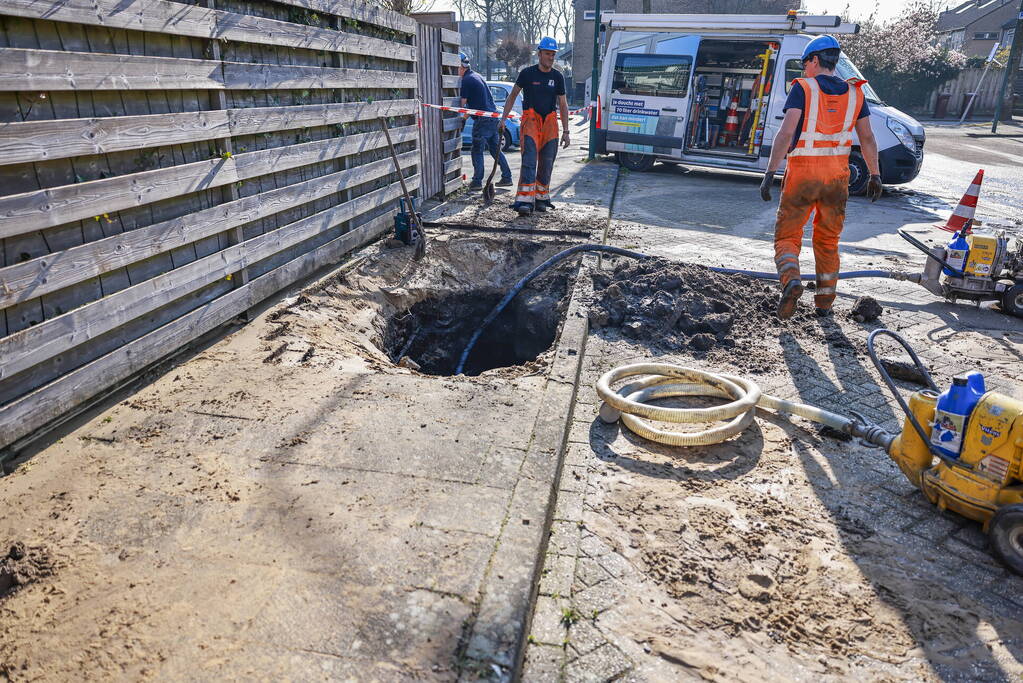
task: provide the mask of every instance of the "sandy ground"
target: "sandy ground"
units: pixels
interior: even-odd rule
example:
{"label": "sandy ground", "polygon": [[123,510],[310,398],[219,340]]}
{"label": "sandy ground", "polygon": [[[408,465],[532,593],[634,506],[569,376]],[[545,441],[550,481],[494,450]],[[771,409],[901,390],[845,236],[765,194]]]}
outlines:
{"label": "sandy ground", "polygon": [[[158,380],[99,412],[0,480],[0,680],[260,678],[394,680],[398,678],[454,678],[463,668],[468,639],[484,625],[480,611],[485,585],[527,605],[535,548],[521,565],[525,584],[497,565],[507,530],[541,533],[557,460],[530,461],[535,422],[546,394],[549,352],[527,365],[493,370],[476,377],[427,376],[393,364],[387,352],[388,320],[438,292],[475,292],[482,286],[497,290],[564,245],[562,240],[513,240],[455,234],[434,239],[424,262],[411,262],[409,249],[369,248],[354,267],[295,294],[225,338],[166,370]],[[528,506],[520,498],[534,483],[539,497]]]}

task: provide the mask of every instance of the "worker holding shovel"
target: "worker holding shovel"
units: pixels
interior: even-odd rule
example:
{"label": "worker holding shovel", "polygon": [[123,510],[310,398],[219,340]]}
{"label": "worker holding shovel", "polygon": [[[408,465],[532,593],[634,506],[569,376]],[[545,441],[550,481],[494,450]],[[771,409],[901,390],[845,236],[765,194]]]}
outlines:
{"label": "worker holding shovel", "polygon": [[[501,186],[512,186],[511,170],[501,149],[502,145],[503,130],[499,132],[496,119],[480,115],[473,117],[471,156],[473,167],[473,177],[469,189],[481,189],[485,169],[484,148],[490,153],[501,169],[501,179],[496,185]],[[460,54],[460,65],[459,72],[461,79],[460,95],[462,107],[491,112],[497,111],[489,86],[479,74],[471,70],[468,56],[464,52]],[[469,117],[465,114],[463,121]]]}
{"label": "worker holding shovel", "polygon": [[537,46],[538,63],[521,71],[506,102],[499,126],[499,133],[503,135],[506,120],[520,92],[524,95],[522,122],[520,131],[522,159],[516,200],[512,206],[521,215],[529,215],[534,211],[543,212],[554,207],[550,200],[549,187],[558,146],[558,108],[562,125],[561,145],[566,148],[570,143],[569,120],[564,75],[553,66],[558,44],[553,38],[543,37]]}
{"label": "worker holding shovel", "polygon": [[867,81],[851,79],[847,82],[833,75],[840,58],[840,45],[834,37],[825,34],[808,43],[802,56],[805,78],[795,79],[785,106],[784,120],[772,146],[770,160],[760,188],[763,201],[770,201],[774,175],[787,153],[788,157],[775,229],[775,259],[783,291],[776,313],[782,320],[792,316],[803,290],[799,266],[799,256],[805,223],[814,212],[812,240],[816,264],[815,306],[818,316],[830,315],[835,297],[839,267],[839,239],[843,228],[849,181],[849,158],[853,143],[853,130],[858,135],[860,150],[870,174],[865,195],[873,202],[882,194],[877,145],[871,129],[868,109],[862,89]]}

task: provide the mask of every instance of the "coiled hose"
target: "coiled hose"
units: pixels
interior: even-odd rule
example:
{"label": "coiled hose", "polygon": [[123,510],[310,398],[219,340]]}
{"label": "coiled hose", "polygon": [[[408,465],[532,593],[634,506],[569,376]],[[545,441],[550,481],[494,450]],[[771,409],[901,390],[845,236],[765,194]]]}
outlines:
{"label": "coiled hose", "polygon": [[[468,357],[485,328],[495,320],[507,306],[530,281],[567,257],[586,252],[603,252],[638,259],[652,258],[648,255],[614,246],[595,244],[583,244],[571,247],[552,256],[521,278],[483,320],[474,332],[460,355],[455,374],[462,374]],[[904,275],[896,272],[879,270],[846,271],[838,274],[838,279],[879,278],[906,279]],[[778,280],[780,276],[776,273],[717,267],[706,267],[712,271],[725,274],[741,274],[760,279]],[[802,280],[814,280],[816,275],[802,275]]]}
{"label": "coiled hose", "polygon": [[[869,424],[860,416],[850,418],[809,405],[791,402],[763,393],[757,384],[751,380],[723,373],[714,373],[672,364],[656,363],[640,363],[618,367],[604,374],[597,382],[596,389],[604,404],[599,412],[603,422],[612,423],[620,419],[632,432],[651,441],[673,446],[698,446],[719,443],[741,432],[751,424],[757,407],[769,409],[778,413],[797,415],[866,441],[887,450],[895,436],[874,425]],[[678,396],[695,396],[729,398],[733,402],[708,408],[672,408],[649,405],[645,401]],[[677,432],[658,429],[641,418],[674,423],[703,423],[729,420],[725,424],[694,432]],[[611,385],[637,375],[645,377],[626,385],[616,391]]]}

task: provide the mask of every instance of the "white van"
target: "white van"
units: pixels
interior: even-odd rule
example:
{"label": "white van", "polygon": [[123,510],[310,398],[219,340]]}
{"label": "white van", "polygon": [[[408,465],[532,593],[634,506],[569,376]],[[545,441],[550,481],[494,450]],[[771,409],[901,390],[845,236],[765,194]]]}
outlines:
{"label": "white van", "polygon": [[[845,34],[858,32],[856,24],[843,24],[838,16],[779,15],[691,15],[623,14],[608,12],[601,14],[605,46],[597,100],[596,150],[600,154],[615,153],[621,165],[635,171],[649,170],[656,161],[715,168],[764,172],[767,165],[773,140],[783,120],[783,106],[794,78],[803,76],[801,58],[805,45],[820,33]],[[878,144],[882,182],[889,184],[907,183],[919,174],[923,156],[924,129],[915,119],[885,104],[869,85],[863,87],[870,111],[871,126]],[[850,160],[850,191],[855,194],[864,192],[869,174],[855,138]],[[843,78],[862,77],[856,66],[843,54],[835,75]]]}

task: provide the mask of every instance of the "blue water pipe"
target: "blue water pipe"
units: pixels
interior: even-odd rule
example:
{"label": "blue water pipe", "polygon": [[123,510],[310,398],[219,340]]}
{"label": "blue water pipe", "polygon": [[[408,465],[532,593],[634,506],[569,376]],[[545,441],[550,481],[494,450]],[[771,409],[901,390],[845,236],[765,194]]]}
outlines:
{"label": "blue water pipe", "polygon": [[[639,259],[653,258],[646,254],[608,245],[590,244],[572,246],[552,256],[534,268],[516,283],[483,320],[474,332],[461,354],[454,374],[462,374],[468,357],[485,328],[496,319],[507,306],[529,282],[563,259],[576,254],[590,252],[599,252]],[[872,278],[887,278],[900,279],[899,275],[891,271],[875,270],[841,272],[838,275],[838,279]],[[759,279],[780,280],[777,273],[718,267],[705,267],[712,271],[725,274],[741,274]],[[803,275],[802,280],[815,280],[815,275]],[[680,262],[672,262],[684,265],[699,265]]]}

